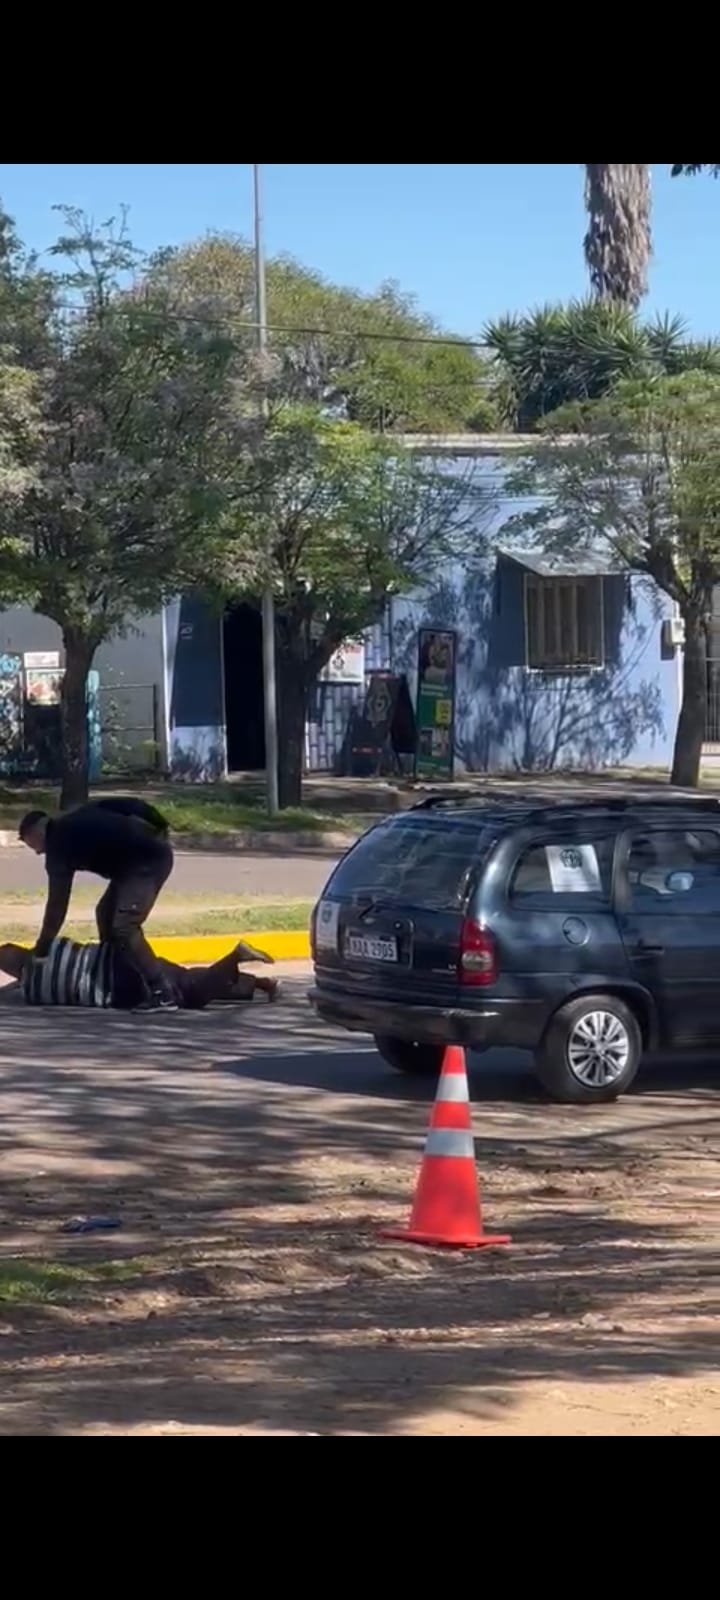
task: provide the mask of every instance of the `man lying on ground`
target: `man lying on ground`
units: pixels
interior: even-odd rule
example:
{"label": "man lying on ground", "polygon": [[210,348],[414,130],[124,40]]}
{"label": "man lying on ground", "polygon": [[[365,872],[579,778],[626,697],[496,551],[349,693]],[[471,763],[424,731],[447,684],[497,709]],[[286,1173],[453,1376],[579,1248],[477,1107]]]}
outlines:
{"label": "man lying on ground", "polygon": [[[143,992],[143,980],[132,962],[126,959],[122,949],[107,943],[84,944],[60,936],[51,942],[46,958],[38,958],[33,951],[12,943],[0,944],[0,971],[17,980],[27,1005],[110,1007],[126,1010],[136,1009]],[[272,963],[272,958],[241,940],[233,951],[209,967],[188,968],[160,958],[164,981],[177,998],[176,1004],[185,1009],[203,1009],[214,1001],[237,1002],[251,1001],[257,991],[274,1002],[279,992],[279,980],[272,978],[258,977],[239,971],[239,963],[253,961]]]}

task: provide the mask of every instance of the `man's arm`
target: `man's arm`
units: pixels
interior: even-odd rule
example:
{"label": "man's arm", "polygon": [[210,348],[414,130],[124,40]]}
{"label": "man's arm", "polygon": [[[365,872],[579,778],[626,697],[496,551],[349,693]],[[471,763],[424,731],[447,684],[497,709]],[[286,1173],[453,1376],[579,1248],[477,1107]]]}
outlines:
{"label": "man's arm", "polygon": [[54,938],[59,934],[66,917],[74,876],[74,872],[65,870],[49,874],[48,893],[43,921],[33,954],[38,957],[45,957]]}

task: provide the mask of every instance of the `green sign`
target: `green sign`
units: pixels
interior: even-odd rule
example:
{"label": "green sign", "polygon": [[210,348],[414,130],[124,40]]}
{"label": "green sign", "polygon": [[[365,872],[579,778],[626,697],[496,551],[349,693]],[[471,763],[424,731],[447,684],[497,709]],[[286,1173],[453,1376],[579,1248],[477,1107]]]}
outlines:
{"label": "green sign", "polygon": [[418,679],[416,720],[417,734],[415,765],[415,778],[452,779],[454,764],[455,687],[456,664],[456,634],[451,631],[420,629],[418,641]]}

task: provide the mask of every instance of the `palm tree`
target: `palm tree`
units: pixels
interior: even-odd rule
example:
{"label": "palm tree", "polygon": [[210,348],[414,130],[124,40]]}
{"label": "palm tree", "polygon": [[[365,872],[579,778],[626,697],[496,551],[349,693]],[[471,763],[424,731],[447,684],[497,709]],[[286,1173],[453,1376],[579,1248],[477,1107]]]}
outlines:
{"label": "palm tree", "polygon": [[496,375],[495,400],[506,423],[520,432],[533,431],[544,417],[569,402],[595,399],[606,393],[618,378],[639,376],[653,363],[647,333],[627,307],[616,303],[587,300],[564,306],[543,306],[524,316],[507,316],[485,328],[482,340],[494,358]]}
{"label": "palm tree", "polygon": [[617,302],[636,309],[647,290],[647,270],[651,252],[650,207],[650,164],[585,164],[585,201],[589,221],[584,243],[585,256],[593,289],[598,298]]}
{"label": "palm tree", "polygon": [[720,373],[720,343],[713,340],[701,342],[689,340],[683,319],[666,314],[645,325],[639,321],[635,313],[618,302],[587,300],[541,307],[524,316],[508,315],[485,327],[482,340],[492,359],[492,398],[506,425],[517,431],[534,431],[547,415],[572,402],[594,400],[608,393],[618,380],[654,374],[677,375],[690,370]]}

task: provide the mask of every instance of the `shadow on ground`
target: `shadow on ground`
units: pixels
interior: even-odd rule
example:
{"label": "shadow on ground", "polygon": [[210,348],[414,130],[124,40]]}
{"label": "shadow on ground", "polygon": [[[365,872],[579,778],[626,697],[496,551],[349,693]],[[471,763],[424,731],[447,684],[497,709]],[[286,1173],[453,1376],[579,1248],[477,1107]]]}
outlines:
{"label": "shadow on ground", "polygon": [[[111,1255],[140,1258],[136,1278],[93,1300],[12,1311],[0,1305],[0,1433],[47,1433],[166,1424],[324,1433],[403,1433],[445,1407],[476,1423],[507,1415],[524,1384],[586,1378],[598,1382],[715,1371],[720,1288],[716,1243],[720,1134],[720,1075],[707,1063],[651,1068],[638,1095],[593,1113],[539,1103],[524,1059],[494,1058],[473,1072],[477,1153],[491,1225],[510,1226],[515,1244],[509,1253],[444,1254],[378,1243],[377,1228],[405,1217],[432,1090],[396,1079],[370,1048],[318,1027],[299,995],[288,1007],[157,1019],[6,1011],[1,1019],[0,1242],[4,1255],[88,1261]],[[99,1235],[70,1242],[59,1230],[73,1214],[112,1214],[123,1224],[110,1244]]]}

